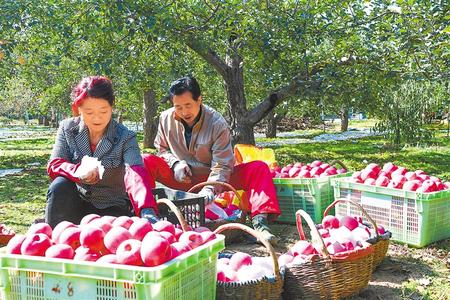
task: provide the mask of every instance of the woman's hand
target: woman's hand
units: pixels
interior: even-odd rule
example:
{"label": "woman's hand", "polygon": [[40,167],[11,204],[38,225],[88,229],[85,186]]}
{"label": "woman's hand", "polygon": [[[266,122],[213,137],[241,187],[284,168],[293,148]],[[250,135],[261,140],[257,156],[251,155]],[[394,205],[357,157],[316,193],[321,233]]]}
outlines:
{"label": "woman's hand", "polygon": [[82,178],[80,178],[82,183],[90,185],[94,185],[98,183],[100,181],[98,168],[95,168]]}

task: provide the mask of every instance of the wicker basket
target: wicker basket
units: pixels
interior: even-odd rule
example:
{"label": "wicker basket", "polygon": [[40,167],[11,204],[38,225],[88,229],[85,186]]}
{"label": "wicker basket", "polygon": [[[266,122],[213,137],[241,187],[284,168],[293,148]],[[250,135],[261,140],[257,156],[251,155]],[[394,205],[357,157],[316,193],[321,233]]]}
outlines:
{"label": "wicker basket", "polygon": [[324,218],[328,214],[329,210],[331,210],[337,203],[346,202],[350,203],[359,208],[363,215],[367,220],[369,224],[364,224],[375,229],[376,237],[366,240],[370,243],[374,245],[374,255],[373,270],[383,261],[385,257],[388,250],[389,244],[390,239],[392,235],[390,231],[386,230],[384,234],[380,235],[378,232],[376,223],[367,213],[361,205],[353,201],[344,198],[340,198],[335,200],[332,204],[330,204],[324,212]]}
{"label": "wicker basket", "polygon": [[302,226],[302,216],[311,230],[312,241],[319,246],[321,255],[315,255],[308,262],[300,264],[287,264],[286,270],[283,299],[340,299],[354,294],[366,286],[371,279],[374,249],[373,245],[365,242],[363,248],[336,254],[332,256],[328,253],[323,240],[319,233],[310,216],[304,210],[299,210],[296,214],[297,223],[300,239],[305,240],[305,236]]}
{"label": "wicker basket", "polygon": [[[234,223],[239,223],[244,224],[246,221],[246,212],[242,211],[241,216],[237,220],[231,221],[221,219],[217,220],[213,220],[206,222],[204,226],[208,228],[213,231],[219,227],[225,224]],[[241,197],[234,187],[227,183],[215,181],[208,181],[210,182],[205,182],[197,184],[190,188],[187,192],[192,192],[196,191],[205,186],[210,185],[218,185],[222,186],[225,190],[229,190],[233,191],[238,198],[241,203],[242,199]],[[224,234],[226,243],[231,243],[242,235],[242,231],[229,231]]]}
{"label": "wicker basket", "polygon": [[[284,269],[280,271],[276,254],[271,244],[262,238],[258,232],[245,225],[237,223],[230,223],[219,226],[214,232],[217,234],[227,231],[235,231],[237,230],[246,232],[261,241],[266,248],[272,258],[274,271],[274,277],[264,277],[260,279],[243,282],[217,282],[216,298],[225,300],[234,299],[243,299],[250,300],[267,299],[280,300],[282,291],[284,278]],[[221,254],[223,258],[227,256],[226,254]]]}

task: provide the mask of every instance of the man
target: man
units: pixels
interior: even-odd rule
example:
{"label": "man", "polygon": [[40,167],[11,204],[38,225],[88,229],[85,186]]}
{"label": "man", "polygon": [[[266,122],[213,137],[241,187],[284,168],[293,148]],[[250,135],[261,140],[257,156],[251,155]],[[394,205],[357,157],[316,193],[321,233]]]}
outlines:
{"label": "man", "polygon": [[[249,207],[254,228],[261,233],[264,238],[272,243],[276,243],[276,237],[270,232],[267,220],[269,216],[276,216],[280,214],[279,205],[276,196],[276,192],[268,166],[264,162],[256,161],[235,166],[235,160],[231,144],[230,130],[225,120],[218,112],[203,104],[199,85],[194,77],[182,77],[171,84],[169,92],[173,107],[163,112],[160,117],[158,132],[154,144],[158,151],[157,155],[143,155],[144,163],[150,175],[153,184],[157,181],[171,188],[186,191],[197,183],[208,181],[214,181],[227,182],[237,189],[244,189],[249,199],[245,206]],[[204,197],[207,203],[213,201],[216,195],[222,191],[219,186],[206,186],[198,193]]]}

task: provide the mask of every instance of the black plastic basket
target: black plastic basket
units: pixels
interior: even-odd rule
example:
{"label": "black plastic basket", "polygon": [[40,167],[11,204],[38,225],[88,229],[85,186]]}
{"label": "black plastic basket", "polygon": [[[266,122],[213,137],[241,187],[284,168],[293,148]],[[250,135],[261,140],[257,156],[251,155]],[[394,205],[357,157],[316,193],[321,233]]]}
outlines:
{"label": "black plastic basket", "polygon": [[[185,219],[188,224],[194,228],[200,226],[205,226],[205,212],[204,197],[200,196],[197,194],[178,190],[174,190],[169,188],[154,188],[152,192],[156,200],[163,198],[166,198],[173,202],[173,203],[181,212]],[[159,217],[168,221],[174,224],[179,224],[177,216],[165,205],[158,205]]]}

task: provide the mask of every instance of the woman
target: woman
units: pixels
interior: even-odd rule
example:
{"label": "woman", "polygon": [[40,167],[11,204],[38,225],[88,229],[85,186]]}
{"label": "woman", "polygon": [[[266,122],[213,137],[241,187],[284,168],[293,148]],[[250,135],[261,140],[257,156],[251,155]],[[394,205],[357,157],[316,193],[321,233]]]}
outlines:
{"label": "woman", "polygon": [[[112,119],[112,115],[114,100],[114,94],[111,81],[107,78],[102,76],[91,76],[82,79],[72,92],[72,109],[75,116],[61,122],[47,169],[49,175],[52,181],[48,190],[45,217],[45,221],[53,227],[63,220],[79,223],[83,216],[93,213],[101,215],[119,216],[124,215],[136,215],[146,217],[153,221],[157,207],[151,191],[148,174],[145,170],[136,138],[136,134]],[[77,177],[76,171],[79,167],[84,156],[97,157],[105,169],[103,176],[100,180],[98,167],[82,178]]]}

